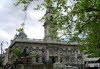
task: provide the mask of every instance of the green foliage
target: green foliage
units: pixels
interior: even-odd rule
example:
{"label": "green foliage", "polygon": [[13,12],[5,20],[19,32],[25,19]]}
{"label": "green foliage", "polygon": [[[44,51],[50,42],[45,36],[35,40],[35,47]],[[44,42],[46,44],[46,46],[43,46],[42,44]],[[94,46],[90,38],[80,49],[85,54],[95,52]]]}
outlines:
{"label": "green foliage", "polygon": [[[53,7],[51,8],[53,9],[49,10],[51,14],[51,16],[49,18],[46,16],[43,17],[43,19],[46,23],[47,20],[50,25],[51,30],[50,31],[51,37],[55,39],[59,33],[60,37],[63,36],[70,37],[69,41],[72,42],[78,42],[81,47],[80,49],[88,51],[86,52],[92,54],[92,56],[100,56],[100,45],[99,47],[100,43],[100,0],[77,0],[77,1],[74,6],[70,6],[66,3],[69,1],[65,0],[44,0],[44,3],[39,6],[41,6],[46,7],[44,8],[48,9],[48,7]],[[27,0],[19,0],[18,3],[19,4],[28,4],[33,1],[32,0],[28,0],[28,3]],[[74,3],[73,1],[72,5]]]}
{"label": "green foliage", "polygon": [[0,67],[2,67],[3,60],[1,58],[0,61]]}
{"label": "green foliage", "polygon": [[22,51],[18,48],[14,48],[12,49],[13,55],[15,58],[20,58],[22,55]]}
{"label": "green foliage", "polygon": [[[100,17],[100,14],[99,16],[100,12],[100,7],[99,9],[100,5],[98,2],[100,2],[100,0],[79,0],[79,2],[77,2],[72,12],[75,12],[73,13],[77,15],[76,28],[77,32],[78,30],[78,35],[81,34],[85,35],[86,39],[85,37],[84,42],[85,42],[83,46],[87,47],[84,49],[88,51],[87,52],[91,54],[92,57],[95,56],[97,57],[100,56],[100,50],[99,52],[100,48],[100,45],[99,47],[100,43],[100,36],[99,38],[100,34],[100,19],[99,21]],[[83,40],[82,37],[81,39]]]}
{"label": "green foliage", "polygon": [[0,69],[2,69],[3,65],[3,57],[0,57]]}
{"label": "green foliage", "polygon": [[25,31],[24,30],[24,25],[26,24],[22,23],[20,28],[16,29],[16,31],[21,32]]}
{"label": "green foliage", "polygon": [[18,28],[20,29],[16,29],[16,31],[21,32],[25,29],[22,28]]}

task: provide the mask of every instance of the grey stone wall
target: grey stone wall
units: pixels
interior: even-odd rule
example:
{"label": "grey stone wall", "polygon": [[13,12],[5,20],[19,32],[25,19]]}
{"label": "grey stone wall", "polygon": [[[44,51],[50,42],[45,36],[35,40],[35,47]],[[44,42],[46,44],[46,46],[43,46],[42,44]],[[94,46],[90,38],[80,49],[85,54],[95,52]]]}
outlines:
{"label": "grey stone wall", "polygon": [[20,64],[15,66],[17,67],[15,68],[13,69],[53,69],[53,65],[49,64]]}

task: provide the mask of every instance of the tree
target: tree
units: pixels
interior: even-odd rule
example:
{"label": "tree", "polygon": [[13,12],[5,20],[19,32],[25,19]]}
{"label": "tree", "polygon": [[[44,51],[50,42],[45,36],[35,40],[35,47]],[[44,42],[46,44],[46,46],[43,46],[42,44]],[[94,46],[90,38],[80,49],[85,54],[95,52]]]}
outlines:
{"label": "tree", "polygon": [[100,50],[99,52],[100,48],[100,45],[99,47],[100,43],[100,36],[99,38],[100,34],[100,7],[99,9],[100,5],[99,3],[100,1],[100,0],[78,0],[78,1],[75,5],[73,10],[72,13],[77,16],[76,27],[77,32],[78,30],[78,35],[83,34],[85,37],[85,39],[81,39],[83,42],[84,40],[85,51],[86,49],[88,53],[91,53],[91,56],[100,56]]}
{"label": "tree", "polygon": [[[38,5],[38,9],[41,5],[43,9],[44,8],[47,8],[51,6],[52,7],[53,7],[51,14],[52,14],[52,17],[49,18],[51,26],[54,30],[52,31],[55,32],[61,36],[58,37],[65,36],[67,38],[68,36],[68,41],[71,42],[78,42],[81,47],[81,50],[85,51],[84,50],[88,53],[92,54],[92,56],[100,56],[100,50],[99,52],[100,46],[99,47],[100,43],[100,7],[99,9],[100,5],[100,0],[72,0],[74,1],[70,0],[44,0],[44,2],[40,5]],[[18,0],[18,3],[17,1],[16,5],[21,4],[25,5],[24,6],[24,10],[26,11],[28,7],[31,3],[31,2],[35,0]],[[43,18],[45,22],[47,19],[48,18],[44,16]],[[69,5],[68,2],[71,1],[72,1],[72,4]],[[55,36],[51,31],[52,38],[54,36]]]}
{"label": "tree", "polygon": [[22,55],[22,51],[18,48],[13,48],[12,50],[14,58],[17,59],[19,59]]}

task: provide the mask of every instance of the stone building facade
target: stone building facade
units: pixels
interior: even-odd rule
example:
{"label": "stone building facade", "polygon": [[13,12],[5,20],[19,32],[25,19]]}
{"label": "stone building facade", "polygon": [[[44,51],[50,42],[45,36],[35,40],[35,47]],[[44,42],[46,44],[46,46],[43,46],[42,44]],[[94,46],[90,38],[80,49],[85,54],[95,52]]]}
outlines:
{"label": "stone building facade", "polygon": [[[31,60],[31,64],[41,64],[50,63],[48,64],[60,63],[62,67],[66,67],[70,65],[70,66],[74,66],[78,67],[83,64],[83,60],[82,53],[80,53],[80,52],[77,45],[73,44],[70,44],[70,45],[65,42],[59,41],[55,38],[52,39],[51,35],[50,34],[51,31],[53,33],[49,22],[51,21],[49,20],[47,20],[44,24],[45,35],[44,39],[31,39],[27,38],[27,36],[24,31],[25,30],[20,31],[19,34],[15,35],[14,39],[11,42],[11,44],[9,48],[8,47],[9,52],[5,52],[8,54],[8,60],[7,60],[8,62],[6,63],[13,64],[16,59],[14,56],[14,53],[11,51],[15,48],[16,48],[20,49],[22,52],[26,52],[30,55],[27,55],[32,58]],[[52,15],[50,11],[51,11],[52,8],[48,8],[48,10],[45,16],[50,19]]]}
{"label": "stone building facade", "polygon": [[10,46],[9,49],[8,56],[9,54],[8,59],[8,63],[11,64],[15,61],[15,59],[13,55],[15,54],[9,50],[11,50],[15,48],[19,48],[22,52],[23,51],[26,49],[29,54],[29,56],[33,59],[31,60],[32,64],[41,64],[48,63],[53,64],[58,62],[62,64],[62,65],[66,65],[66,66],[70,65],[75,66],[82,64],[83,64],[83,60],[82,55],[78,49],[77,50],[77,45],[71,44],[73,45],[69,45],[65,43],[67,42],[52,41],[48,41],[35,39],[31,39],[27,38],[27,36],[24,32],[20,32],[17,36],[16,34],[15,37],[12,41]]}

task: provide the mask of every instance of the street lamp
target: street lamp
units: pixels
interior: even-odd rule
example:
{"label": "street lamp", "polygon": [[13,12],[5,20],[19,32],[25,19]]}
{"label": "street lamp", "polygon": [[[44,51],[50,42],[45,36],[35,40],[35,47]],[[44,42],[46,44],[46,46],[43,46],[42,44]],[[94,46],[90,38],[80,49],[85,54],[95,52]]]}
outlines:
{"label": "street lamp", "polygon": [[1,48],[1,56],[2,58],[3,50],[2,51],[3,44],[3,40],[0,44]]}
{"label": "street lamp", "polygon": [[[4,44],[3,40],[0,44],[1,48],[1,58],[3,54],[3,49],[2,48]],[[8,44],[8,42],[5,43]]]}

